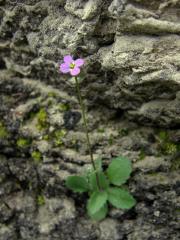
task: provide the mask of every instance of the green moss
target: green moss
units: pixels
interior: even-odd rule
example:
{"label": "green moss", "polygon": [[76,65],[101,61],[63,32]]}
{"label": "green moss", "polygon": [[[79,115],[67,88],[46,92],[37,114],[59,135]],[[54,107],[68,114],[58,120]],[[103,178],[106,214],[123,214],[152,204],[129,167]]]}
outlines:
{"label": "green moss", "polygon": [[57,97],[57,93],[52,91],[48,93],[48,97]]}
{"label": "green moss", "polygon": [[32,157],[35,163],[40,163],[42,160],[42,154],[38,151],[33,151],[31,154]]}
{"label": "green moss", "polygon": [[100,128],[96,131],[99,133],[104,133],[105,131],[105,129],[104,128]]}
{"label": "green moss", "polygon": [[172,161],[171,170],[176,171],[176,170],[180,170],[180,157],[177,158]]}
{"label": "green moss", "polygon": [[38,129],[41,130],[45,129],[49,127],[48,120],[48,116],[46,110],[43,108],[41,108],[37,114],[38,123],[37,126]]}
{"label": "green moss", "polygon": [[37,198],[37,202],[38,206],[41,206],[45,204],[45,199],[43,195],[38,195]]}
{"label": "green moss", "polygon": [[110,137],[108,141],[109,145],[113,145],[114,141],[113,135],[110,135]]}
{"label": "green moss", "polygon": [[43,140],[47,140],[46,141],[50,140],[50,136],[47,134],[43,136]]}
{"label": "green moss", "polygon": [[178,208],[176,209],[175,210],[176,213],[180,213],[180,208]]}
{"label": "green moss", "polygon": [[177,148],[176,144],[169,142],[165,143],[164,143],[162,147],[162,150],[164,154],[175,154],[177,152]]}
{"label": "green moss", "polygon": [[51,99],[48,99],[47,105],[50,106],[54,103],[53,102]]}
{"label": "green moss", "polygon": [[171,155],[177,153],[178,149],[178,144],[173,143],[170,139],[169,136],[168,132],[166,131],[161,131],[163,130],[159,131],[158,135],[159,143],[159,149],[161,153],[162,154],[167,155]]}
{"label": "green moss", "polygon": [[75,137],[71,139],[71,147],[74,148],[75,151],[79,152],[79,148],[78,139],[76,139]]}
{"label": "green moss", "polygon": [[76,145],[78,141],[76,138],[72,138],[71,142],[73,144],[71,145]]}
{"label": "green moss", "polygon": [[34,118],[36,115],[36,113],[34,112],[30,112],[28,117],[28,121],[29,120],[35,119]]}
{"label": "green moss", "polygon": [[129,130],[126,128],[121,128],[123,129],[119,129],[119,134],[121,137],[126,136],[129,134]]}
{"label": "green moss", "polygon": [[58,105],[59,110],[62,111],[66,111],[70,110],[70,108],[69,104],[65,103],[67,104],[64,103],[62,103]]}
{"label": "green moss", "polygon": [[28,184],[28,189],[31,190],[33,185],[31,181],[29,181]]}
{"label": "green moss", "polygon": [[24,148],[29,146],[30,144],[30,140],[28,139],[23,138],[19,138],[17,141],[17,146],[21,148]]}
{"label": "green moss", "polygon": [[166,181],[166,177],[160,173],[158,172],[154,172],[150,173],[146,176],[152,177],[150,178],[154,179],[159,182],[163,182]]}
{"label": "green moss", "polygon": [[156,176],[160,173],[156,172],[151,172],[153,173],[149,173],[148,176]]}
{"label": "green moss", "polygon": [[2,122],[0,122],[0,139],[4,139],[8,137],[9,134],[8,133],[6,128]]}
{"label": "green moss", "polygon": [[146,156],[145,151],[142,149],[141,148],[139,155],[139,160],[143,160]]}
{"label": "green moss", "polygon": [[47,114],[44,108],[40,109],[40,110],[37,115],[39,123],[44,124],[46,123],[47,119]]}
{"label": "green moss", "polygon": [[167,132],[165,131],[159,131],[158,136],[161,141],[164,141],[169,140],[169,136]]}
{"label": "green moss", "polygon": [[63,144],[63,139],[67,133],[68,132],[64,129],[60,129],[62,130],[58,130],[54,132],[54,139],[55,145],[59,146]]}
{"label": "green moss", "polygon": [[67,132],[65,129],[61,129],[57,130],[49,134],[45,134],[43,137],[43,140],[50,141],[54,142],[56,146],[60,146],[63,145],[64,141],[64,137],[66,136]]}

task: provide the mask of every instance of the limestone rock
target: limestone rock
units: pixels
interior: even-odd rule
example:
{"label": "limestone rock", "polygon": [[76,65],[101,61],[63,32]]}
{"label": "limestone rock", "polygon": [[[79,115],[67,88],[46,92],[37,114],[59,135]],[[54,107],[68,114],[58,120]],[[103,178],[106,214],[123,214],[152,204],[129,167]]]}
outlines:
{"label": "limestone rock", "polygon": [[[179,167],[180,147],[179,143],[180,109],[180,0],[61,0],[0,0],[0,240],[124,240],[175,240],[180,239],[178,222],[180,202],[179,195]],[[87,113],[90,138],[95,159],[102,158],[104,170],[113,158],[121,155],[130,158],[134,170],[126,185],[136,199],[137,203],[133,209],[127,210],[115,209],[110,204],[107,218],[100,222],[94,222],[88,218],[86,211],[87,194],[76,194],[66,188],[65,181],[68,176],[83,173],[91,168],[80,107],[78,103],[73,77],[59,73],[59,64],[67,53],[85,59],[85,64],[82,69],[82,74],[79,78]]]}

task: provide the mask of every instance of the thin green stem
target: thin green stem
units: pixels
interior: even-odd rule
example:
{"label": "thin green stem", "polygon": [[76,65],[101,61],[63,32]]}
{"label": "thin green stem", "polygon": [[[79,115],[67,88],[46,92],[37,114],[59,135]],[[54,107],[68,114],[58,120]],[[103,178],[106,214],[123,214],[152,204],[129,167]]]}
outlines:
{"label": "thin green stem", "polygon": [[95,172],[96,176],[97,185],[99,190],[100,190],[100,187],[98,175],[96,170],[96,166],[94,160],[91,146],[89,134],[88,129],[88,125],[86,116],[85,109],[83,101],[80,90],[80,86],[78,80],[77,76],[76,78],[75,76],[76,88],[76,89],[78,97],[79,103],[81,108],[83,121],[86,135],[87,143],[90,157],[91,161],[91,163]]}

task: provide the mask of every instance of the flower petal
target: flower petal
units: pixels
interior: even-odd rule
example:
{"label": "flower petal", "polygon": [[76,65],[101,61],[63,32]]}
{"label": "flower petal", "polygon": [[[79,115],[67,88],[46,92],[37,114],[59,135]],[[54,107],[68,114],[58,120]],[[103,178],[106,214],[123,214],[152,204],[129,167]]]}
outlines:
{"label": "flower petal", "polygon": [[72,76],[75,76],[79,74],[80,72],[80,68],[76,67],[72,68],[74,69],[70,69],[70,72]]}
{"label": "flower petal", "polygon": [[74,61],[75,66],[79,67],[83,65],[84,64],[84,60],[82,59],[78,59]]}
{"label": "flower petal", "polygon": [[64,63],[60,65],[60,71],[63,73],[68,73],[70,70],[69,65],[66,63]]}
{"label": "flower petal", "polygon": [[65,63],[70,65],[73,61],[73,60],[72,56],[68,55],[67,55],[65,56],[64,57],[64,61]]}

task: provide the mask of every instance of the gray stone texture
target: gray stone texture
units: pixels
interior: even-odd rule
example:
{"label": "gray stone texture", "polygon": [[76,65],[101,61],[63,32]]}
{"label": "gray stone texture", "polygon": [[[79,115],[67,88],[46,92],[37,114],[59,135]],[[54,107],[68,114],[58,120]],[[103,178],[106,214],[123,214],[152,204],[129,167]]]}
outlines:
{"label": "gray stone texture", "polygon": [[[180,207],[179,186],[180,134],[180,0],[175,0],[0,0],[0,240],[180,240],[178,216]],[[129,211],[120,210],[110,207],[106,220],[96,223],[87,218],[85,205],[88,196],[75,194],[66,189],[64,182],[67,176],[84,171],[90,167],[90,161],[86,144],[80,109],[77,101],[73,78],[59,73],[59,64],[66,54],[84,58],[85,64],[81,77],[81,86],[87,109],[90,135],[95,157],[102,157],[105,168],[113,157],[120,155],[128,156],[133,164],[133,173],[127,185],[137,201],[137,205]]]}

